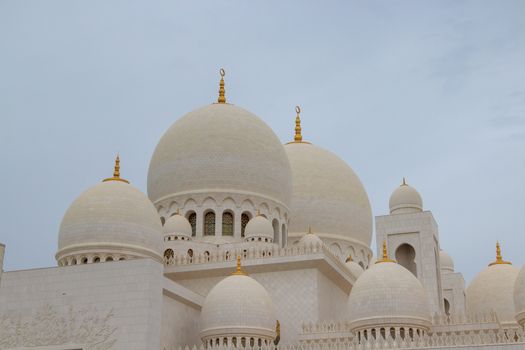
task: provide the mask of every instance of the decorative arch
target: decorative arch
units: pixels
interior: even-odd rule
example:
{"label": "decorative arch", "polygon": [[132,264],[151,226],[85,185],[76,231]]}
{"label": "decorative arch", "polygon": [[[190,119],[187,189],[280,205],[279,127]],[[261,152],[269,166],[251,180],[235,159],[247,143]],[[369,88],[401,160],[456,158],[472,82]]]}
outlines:
{"label": "decorative arch", "polygon": [[264,212],[264,214],[268,214],[270,213],[270,209],[267,203],[264,202],[259,205],[259,209],[262,215]]}
{"label": "decorative arch", "polygon": [[174,201],[172,201],[169,206],[167,212],[168,213],[170,213],[170,216],[173,215],[180,206],[179,206],[178,202]]}
{"label": "decorative arch", "polygon": [[337,243],[333,243],[330,245],[330,249],[333,254],[340,258],[342,257],[342,250],[339,244]]}
{"label": "decorative arch", "polygon": [[254,212],[255,210],[255,206],[253,202],[251,200],[247,199],[242,202],[241,206],[243,210],[247,210],[251,212]]}
{"label": "decorative arch", "polygon": [[202,206],[206,208],[213,208],[217,206],[216,200],[214,198],[210,197],[206,197],[202,202]]}
{"label": "decorative arch", "polygon": [[191,226],[192,230],[192,237],[195,237],[196,235],[196,230],[197,216],[195,211],[191,210],[186,213],[186,218],[189,222]]}
{"label": "decorative arch", "polygon": [[197,205],[196,201],[194,199],[190,198],[188,199],[184,202],[184,203],[183,207],[186,208],[195,208]]}
{"label": "decorative arch", "polygon": [[229,196],[222,201],[222,207],[225,208],[232,209],[232,210],[237,207],[235,200]]}
{"label": "decorative arch", "polygon": [[405,243],[396,248],[395,254],[395,258],[397,262],[411,272],[415,276],[417,277],[417,267],[415,261],[415,255],[416,257],[415,249],[409,243]]}

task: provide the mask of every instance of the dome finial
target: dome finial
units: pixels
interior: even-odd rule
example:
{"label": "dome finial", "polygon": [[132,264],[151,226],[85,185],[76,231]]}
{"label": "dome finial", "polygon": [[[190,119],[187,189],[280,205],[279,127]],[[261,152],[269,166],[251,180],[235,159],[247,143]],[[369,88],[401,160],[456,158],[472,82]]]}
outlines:
{"label": "dome finial", "polygon": [[220,84],[218,102],[219,103],[226,103],[225,90],[225,85],[224,81],[225,71],[222,67],[220,70],[220,73],[221,77]]}
{"label": "dome finial", "polygon": [[301,111],[300,106],[296,106],[295,108],[296,114],[296,118],[295,122],[296,126],[295,127],[295,131],[294,142],[302,143],[302,130],[301,126],[300,113]]}
{"label": "dome finial", "polygon": [[313,234],[311,226],[308,226],[308,234]]}
{"label": "dome finial", "polygon": [[352,256],[350,255],[349,254],[345,262],[352,262],[353,260]]}
{"label": "dome finial", "polygon": [[512,263],[507,261],[504,261],[501,254],[501,250],[499,242],[497,240],[496,245],[496,261],[493,262],[488,265],[490,266],[498,264],[505,264],[512,265]]}
{"label": "dome finial", "polygon": [[241,266],[241,257],[242,256],[238,255],[236,261],[236,271],[231,275],[247,275],[242,271]]}
{"label": "dome finial", "polygon": [[386,240],[383,240],[382,251],[382,258],[375,263],[378,264],[376,263],[390,262],[396,262],[393,260],[389,259],[388,254],[387,245]]}
{"label": "dome finial", "polygon": [[401,186],[407,186],[408,185],[406,179],[406,177],[403,177],[403,178]]}
{"label": "dome finial", "polygon": [[103,182],[114,181],[119,181],[124,182],[129,184],[129,181],[124,179],[120,178],[120,160],[118,152],[115,161],[113,177],[104,179]]}

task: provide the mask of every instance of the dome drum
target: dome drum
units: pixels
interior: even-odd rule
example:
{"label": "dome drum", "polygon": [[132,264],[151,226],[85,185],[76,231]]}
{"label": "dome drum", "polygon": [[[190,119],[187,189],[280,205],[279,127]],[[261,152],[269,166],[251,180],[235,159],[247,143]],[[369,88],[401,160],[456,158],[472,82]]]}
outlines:
{"label": "dome drum", "polygon": [[[160,216],[167,219],[178,210],[186,219],[190,219],[190,215],[194,214],[192,225],[192,238],[201,241],[216,241],[211,236],[222,239],[226,242],[238,242],[244,240],[246,226],[250,220],[256,216],[258,209],[275,227],[271,236],[273,242],[282,246],[287,242],[288,214],[288,209],[280,203],[269,199],[252,195],[228,192],[207,192],[178,195],[168,200],[159,202],[156,206]],[[206,231],[206,213],[211,213],[213,227],[210,233]],[[230,226],[225,223],[226,218]],[[223,215],[229,215],[228,219]],[[226,228],[228,232],[223,232]]]}

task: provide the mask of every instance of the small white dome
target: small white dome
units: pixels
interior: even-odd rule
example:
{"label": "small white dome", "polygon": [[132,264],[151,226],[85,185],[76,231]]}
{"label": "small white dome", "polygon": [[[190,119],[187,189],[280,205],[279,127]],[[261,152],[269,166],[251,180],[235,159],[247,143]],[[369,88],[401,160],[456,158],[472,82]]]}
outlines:
{"label": "small white dome", "polygon": [[262,285],[252,278],[243,274],[234,274],[224,279],[212,288],[206,297],[201,312],[201,330],[200,335],[203,341],[222,339],[226,337],[241,337],[261,339],[271,341],[276,337],[276,317],[274,305],[268,293]]}
{"label": "small white dome", "polygon": [[163,230],[165,235],[171,235],[182,236],[191,238],[192,234],[192,229],[191,225],[187,219],[183,215],[175,214],[168,218],[163,226]]}
{"label": "small white dome", "polygon": [[352,288],[348,301],[350,324],[352,330],[356,331],[375,328],[382,326],[398,326],[418,328],[427,331],[431,325],[431,315],[429,301],[425,290],[417,278],[408,270],[394,262],[378,262],[362,273]]}
{"label": "small white dome", "polygon": [[151,158],[148,176],[148,195],[154,203],[174,197],[181,194],[208,192],[232,192],[271,199],[288,207],[290,203],[292,184],[290,165],[282,144],[271,128],[253,113],[234,105],[222,103],[216,103],[193,110],[175,122],[161,138]]}
{"label": "small white dome", "polygon": [[477,275],[472,281],[466,290],[466,304],[467,312],[473,314],[488,314],[495,312],[500,322],[504,324],[511,324],[516,323],[515,315],[516,315],[514,304],[514,285],[518,276],[519,270],[506,261],[505,263],[497,253],[498,257],[497,261],[491,264]]}
{"label": "small white dome", "polygon": [[403,183],[393,192],[389,200],[390,214],[400,214],[420,212],[423,210],[423,204],[422,199],[418,191],[406,183],[405,179],[403,179]]}
{"label": "small white dome", "polygon": [[454,265],[453,261],[451,257],[448,253],[443,250],[440,250],[440,262],[441,270],[447,272],[454,272]]}
{"label": "small white dome", "polygon": [[245,240],[247,241],[253,238],[258,238],[269,239],[273,241],[274,233],[273,227],[271,223],[268,219],[261,215],[257,215],[248,222],[245,229]]}
{"label": "small white dome", "polygon": [[58,249],[56,256],[57,262],[67,257],[82,254],[118,254],[136,257],[151,257],[162,262],[162,249],[163,243],[161,222],[158,213],[148,198],[141,192],[130,184],[120,181],[108,181],[97,184],[80,195],[71,205],[66,212],[62,221],[59,234]]}
{"label": "small white dome", "polygon": [[295,142],[284,145],[291,165],[293,182],[293,189],[289,230],[289,235],[306,232],[309,226],[315,226],[320,237],[324,234],[337,235],[357,241],[368,247],[371,241],[372,233],[372,213],[370,203],[364,187],[356,173],[341,159],[333,153],[311,144],[303,142]]}
{"label": "small white dome", "polygon": [[358,278],[364,271],[362,267],[360,265],[349,258],[348,258],[345,264],[347,267],[356,278]]}
{"label": "small white dome", "polygon": [[323,246],[323,241],[316,234],[312,233],[311,229],[309,227],[309,232],[304,235],[303,235],[299,241],[299,245],[300,244],[307,247]]}
{"label": "small white dome", "polygon": [[520,325],[525,325],[525,265],[520,271],[515,282],[514,291],[514,302],[516,313],[515,318]]}

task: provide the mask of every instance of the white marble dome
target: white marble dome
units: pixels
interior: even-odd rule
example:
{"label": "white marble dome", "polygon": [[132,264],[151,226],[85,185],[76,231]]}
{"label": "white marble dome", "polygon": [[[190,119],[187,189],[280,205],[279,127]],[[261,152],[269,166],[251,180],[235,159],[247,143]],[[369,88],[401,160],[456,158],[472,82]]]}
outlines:
{"label": "white marble dome", "polygon": [[155,208],[147,197],[132,185],[121,181],[109,181],[100,183],[85,191],[73,202],[64,215],[60,228],[56,258],[58,262],[74,259],[73,264],[80,263],[89,256],[102,262],[102,255],[110,256],[114,260],[118,257],[150,257],[162,262],[162,249],[163,243],[162,228],[159,216]]}
{"label": "white marble dome", "polygon": [[299,244],[308,247],[312,247],[321,246],[323,245],[323,241],[315,234],[309,229],[309,232],[303,235],[299,241]]}
{"label": "white marble dome", "polygon": [[274,235],[274,231],[273,227],[271,223],[268,219],[261,215],[257,215],[248,222],[245,229],[245,241],[256,240],[260,238],[263,240],[269,241],[273,241]]}
{"label": "white marble dome", "polygon": [[356,277],[357,279],[364,271],[364,270],[359,264],[355,262],[350,258],[348,258],[345,263],[346,267],[351,271],[352,275]]}
{"label": "white marble dome", "polygon": [[525,325],[525,267],[522,267],[516,279],[514,287],[514,303],[516,314],[515,318],[517,322],[521,325]]}
{"label": "white marble dome", "polygon": [[495,311],[499,321],[503,324],[511,324],[516,323],[515,317],[516,313],[514,305],[514,286],[519,270],[510,264],[494,264],[489,266],[479,273],[472,281],[466,290],[466,307],[468,314],[487,315]]}
{"label": "white marble dome", "polygon": [[362,183],[353,170],[341,159],[334,154],[317,146],[304,142],[295,142],[284,145],[292,169],[293,189],[289,230],[289,235],[306,232],[309,226],[315,227],[319,235],[335,235],[359,242],[367,247],[370,245],[372,233],[372,214],[369,199]]}
{"label": "white marble dome", "polygon": [[290,202],[292,185],[290,165],[282,144],[273,131],[259,118],[245,109],[230,104],[218,103],[199,108],[190,112],[175,122],[165,133],[158,144],[151,159],[148,176],[148,196],[155,204],[164,199],[187,193],[216,192],[241,193],[262,198],[268,198],[288,207]]}
{"label": "white marble dome", "polygon": [[406,183],[405,179],[403,179],[403,183],[394,191],[390,197],[389,203],[390,213],[393,214],[400,214],[421,212],[423,209],[423,204],[422,199],[418,191],[414,188],[410,186]]}
{"label": "white marble dome", "polygon": [[416,277],[409,271],[397,263],[391,262],[378,262],[363,272],[357,280],[351,291],[348,301],[348,312],[351,330],[357,331],[376,328],[381,326],[404,327],[410,327],[427,331],[431,325],[431,315],[429,302],[425,289]]}
{"label": "white marble dome", "polygon": [[240,337],[260,339],[270,342],[276,337],[276,315],[274,305],[268,293],[262,285],[252,278],[243,274],[234,274],[222,280],[212,288],[206,297],[201,312],[201,339],[205,342],[220,339],[222,344],[223,337]]}
{"label": "white marble dome", "polygon": [[183,237],[187,239],[191,239],[192,233],[192,229],[191,225],[188,220],[183,216],[179,214],[175,214],[168,218],[165,223],[163,227],[163,231],[165,235]]}
{"label": "white marble dome", "polygon": [[447,272],[454,272],[454,263],[450,255],[446,252],[444,250],[440,250],[440,266],[442,271]]}

